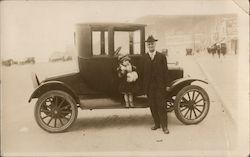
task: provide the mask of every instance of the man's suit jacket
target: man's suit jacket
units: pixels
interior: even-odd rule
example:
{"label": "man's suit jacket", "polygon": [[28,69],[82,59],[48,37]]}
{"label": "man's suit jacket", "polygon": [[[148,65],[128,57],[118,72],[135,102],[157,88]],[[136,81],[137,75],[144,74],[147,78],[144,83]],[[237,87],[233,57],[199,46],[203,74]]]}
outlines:
{"label": "man's suit jacket", "polygon": [[[169,81],[168,70],[167,59],[165,55],[161,53],[157,52],[156,53],[154,57],[154,62],[156,62],[156,70],[155,74],[156,74],[154,79],[156,82],[156,83],[160,90],[165,90],[166,86],[169,86],[170,82]],[[151,71],[152,73],[151,66],[151,62],[152,62],[150,57],[148,53],[144,55],[144,60],[143,80],[143,87],[145,92],[146,92],[147,94],[151,79]]]}

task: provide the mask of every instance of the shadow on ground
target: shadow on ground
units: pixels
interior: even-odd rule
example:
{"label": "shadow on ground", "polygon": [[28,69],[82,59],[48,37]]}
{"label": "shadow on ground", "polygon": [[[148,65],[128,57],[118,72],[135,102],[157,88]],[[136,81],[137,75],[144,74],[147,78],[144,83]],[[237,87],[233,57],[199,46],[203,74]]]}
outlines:
{"label": "shadow on ground", "polygon": [[[138,115],[112,115],[108,116],[88,117],[82,117],[77,119],[72,128],[71,131],[77,131],[85,129],[96,129],[101,130],[99,129],[104,129],[111,128],[109,129],[116,128],[128,128],[132,127],[136,128],[137,127],[142,127],[149,128],[154,125],[152,118],[150,114],[143,114]],[[175,125],[183,125],[183,124],[179,122],[175,116],[171,114],[171,116],[169,113],[168,118],[168,125],[174,126]]]}

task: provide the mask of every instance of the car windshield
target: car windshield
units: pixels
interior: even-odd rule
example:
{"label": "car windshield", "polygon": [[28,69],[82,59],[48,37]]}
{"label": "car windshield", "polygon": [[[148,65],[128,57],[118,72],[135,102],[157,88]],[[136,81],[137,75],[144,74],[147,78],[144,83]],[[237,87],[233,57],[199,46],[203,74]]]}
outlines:
{"label": "car windshield", "polygon": [[119,47],[121,46],[122,48],[120,52],[122,54],[140,54],[141,50],[141,37],[140,39],[141,32],[140,30],[136,30],[134,31],[114,31],[114,44],[115,50]]}

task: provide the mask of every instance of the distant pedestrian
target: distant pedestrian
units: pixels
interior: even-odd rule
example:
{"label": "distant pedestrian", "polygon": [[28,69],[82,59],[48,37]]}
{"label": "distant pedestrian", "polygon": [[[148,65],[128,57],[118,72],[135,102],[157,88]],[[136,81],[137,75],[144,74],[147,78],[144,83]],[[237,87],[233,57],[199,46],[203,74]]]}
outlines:
{"label": "distant pedestrian", "polygon": [[227,49],[226,48],[226,43],[222,43],[221,46],[221,52],[223,56],[223,58],[226,54]]}
{"label": "distant pedestrian", "polygon": [[212,54],[213,58],[216,53],[216,48],[217,50],[216,45],[215,43],[212,47]]}
{"label": "distant pedestrian", "polygon": [[219,60],[220,59],[221,53],[221,49],[219,44],[217,44],[216,47],[216,51],[218,55]]}

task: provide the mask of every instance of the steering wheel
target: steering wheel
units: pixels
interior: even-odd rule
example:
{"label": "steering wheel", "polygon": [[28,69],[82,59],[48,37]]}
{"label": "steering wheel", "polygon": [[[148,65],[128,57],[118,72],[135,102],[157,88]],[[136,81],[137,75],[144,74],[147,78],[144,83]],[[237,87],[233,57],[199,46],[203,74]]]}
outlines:
{"label": "steering wheel", "polygon": [[118,55],[118,54],[120,51],[122,47],[120,46],[115,50],[114,54],[117,55]]}

